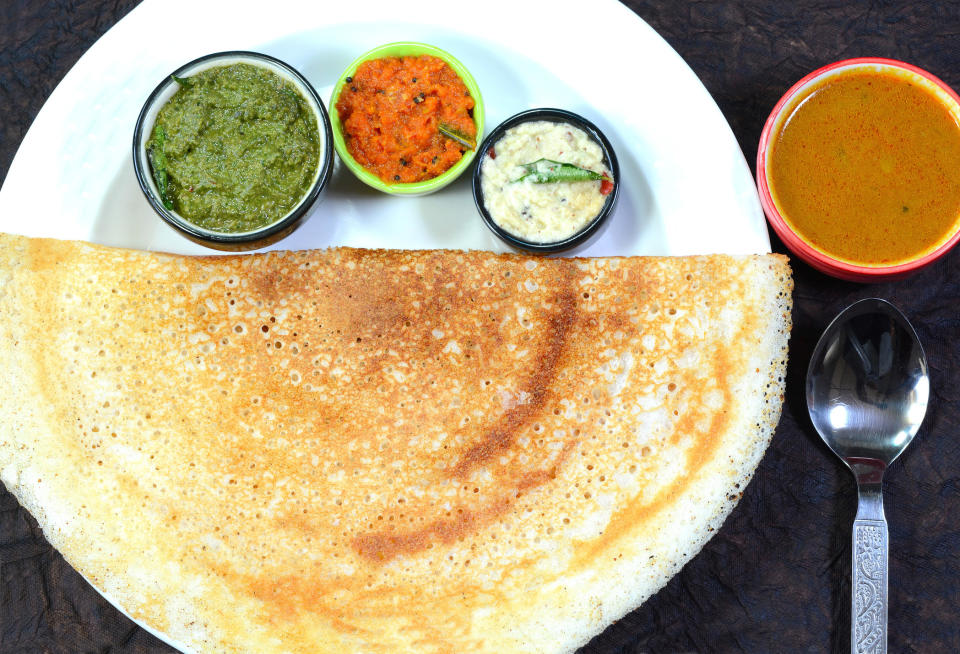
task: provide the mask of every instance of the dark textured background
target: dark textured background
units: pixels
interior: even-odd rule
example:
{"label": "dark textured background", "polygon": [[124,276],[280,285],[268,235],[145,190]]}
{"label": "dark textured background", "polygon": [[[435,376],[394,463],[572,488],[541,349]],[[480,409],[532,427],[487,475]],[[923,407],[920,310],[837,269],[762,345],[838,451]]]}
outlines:
{"label": "dark textured background", "polygon": [[[638,654],[642,652],[849,652],[850,529],[856,507],[853,477],[823,446],[807,419],[802,380],[815,340],[834,314],[856,299],[879,295],[897,304],[913,320],[930,360],[933,394],[928,416],[914,444],[888,471],[885,504],[891,533],[889,652],[960,653],[960,529],[960,467],[958,386],[960,382],[960,281],[960,247],[937,264],[902,282],[862,286],[829,279],[794,260],[796,291],[787,398],[775,438],[743,498],[718,534],[660,593],[587,645],[583,654]],[[837,59],[869,55],[899,58],[929,70],[960,89],[960,6],[953,3],[802,1],[795,2],[631,1],[627,3],[683,56],[715,98],[750,161],[754,156],[763,122],[782,92],[807,72]],[[0,486],[0,654],[77,653],[138,654],[174,652],[118,614],[49,547],[32,518]],[[0,181],[5,175],[20,141],[48,95],[86,48],[137,3],[129,0],[0,0]],[[775,251],[786,251],[773,237]]]}

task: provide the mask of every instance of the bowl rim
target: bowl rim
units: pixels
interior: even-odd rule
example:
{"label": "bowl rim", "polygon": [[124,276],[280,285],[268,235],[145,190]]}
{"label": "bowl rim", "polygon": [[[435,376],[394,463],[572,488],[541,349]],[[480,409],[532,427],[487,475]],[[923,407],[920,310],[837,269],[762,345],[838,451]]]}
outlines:
{"label": "bowl rim", "polygon": [[[620,184],[620,168],[614,148],[604,133],[592,122],[583,116],[568,110],[550,107],[544,107],[524,110],[506,119],[490,132],[478,149],[480,156],[473,171],[472,186],[474,201],[477,209],[488,228],[509,246],[531,252],[545,254],[559,252],[581,244],[594,234],[612,213],[619,196]],[[570,123],[583,130],[600,146],[613,178],[613,188],[597,215],[577,232],[561,241],[541,242],[528,241],[507,231],[494,221],[485,204],[481,182],[482,161],[487,151],[501,139],[507,130],[522,123],[541,120],[562,123]]]}
{"label": "bowl rim", "polygon": [[783,112],[799,94],[815,81],[842,68],[886,67],[899,69],[916,75],[939,87],[952,102],[955,115],[960,116],[960,96],[947,84],[931,73],[914,65],[895,59],[880,57],[856,57],[837,61],[821,67],[807,74],[789,88],[774,106],[765,122],[758,146],[756,164],[756,177],[760,200],[769,224],[788,248],[807,263],[822,272],[844,279],[855,281],[874,281],[901,278],[931,263],[941,257],[960,241],[960,217],[951,237],[935,249],[918,258],[897,264],[881,266],[868,266],[840,260],[815,248],[792,229],[783,217],[773,200],[768,181],[767,168],[768,153],[775,129]]}
{"label": "bowl rim", "polygon": [[[166,76],[148,96],[141,109],[134,128],[132,151],[135,174],[142,192],[156,213],[170,226],[193,241],[217,248],[234,249],[252,245],[258,247],[266,242],[273,242],[285,236],[302,221],[312,208],[329,181],[333,166],[332,136],[329,117],[323,102],[313,85],[296,69],[278,58],[259,52],[240,50],[230,50],[207,54],[183,64]],[[203,70],[216,67],[219,60],[248,62],[277,73],[278,69],[293,79],[318,118],[318,131],[324,136],[316,177],[311,186],[289,212],[269,225],[245,232],[218,232],[204,228],[191,222],[176,212],[167,209],[158,198],[153,188],[146,151],[147,131],[147,119],[156,104],[175,81],[172,76],[179,76],[204,65]]]}
{"label": "bowl rim", "polygon": [[472,117],[476,127],[477,141],[482,137],[485,120],[484,103],[479,86],[469,70],[454,55],[436,46],[416,41],[397,41],[380,45],[365,52],[352,61],[344,70],[333,86],[329,104],[334,148],[345,166],[362,182],[375,189],[389,194],[414,196],[436,191],[454,181],[470,166],[476,154],[476,149],[466,151],[454,165],[436,177],[420,182],[388,184],[358,163],[349,152],[343,133],[342,125],[336,105],[347,78],[354,75],[358,67],[364,62],[380,58],[427,55],[438,57],[450,66],[467,87],[474,102]]}

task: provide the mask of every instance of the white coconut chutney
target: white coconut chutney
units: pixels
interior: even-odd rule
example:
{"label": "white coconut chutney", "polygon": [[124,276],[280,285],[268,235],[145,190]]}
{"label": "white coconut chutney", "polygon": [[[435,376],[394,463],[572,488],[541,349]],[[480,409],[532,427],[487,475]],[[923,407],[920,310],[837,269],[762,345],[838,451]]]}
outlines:
{"label": "white coconut chutney", "polygon": [[531,121],[512,127],[483,155],[480,173],[484,205],[494,222],[508,232],[521,239],[536,243],[550,243],[564,240],[576,234],[599,214],[607,198],[601,191],[601,180],[568,182],[535,183],[529,179],[517,181],[528,172],[521,166],[544,159],[570,164],[610,177],[601,147],[587,132],[571,124],[548,121]]}

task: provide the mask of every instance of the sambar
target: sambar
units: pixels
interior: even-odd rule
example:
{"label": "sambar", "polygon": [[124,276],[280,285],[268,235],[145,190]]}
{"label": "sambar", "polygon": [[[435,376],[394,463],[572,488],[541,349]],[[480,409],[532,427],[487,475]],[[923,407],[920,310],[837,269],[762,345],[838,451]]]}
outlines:
{"label": "sambar", "polygon": [[837,259],[861,266],[890,266],[915,260],[943,245],[955,233],[960,215],[960,128],[955,110],[937,86],[912,72],[892,67],[853,67],[823,78],[794,97],[770,139],[766,171],[771,196],[786,224],[812,247]]}

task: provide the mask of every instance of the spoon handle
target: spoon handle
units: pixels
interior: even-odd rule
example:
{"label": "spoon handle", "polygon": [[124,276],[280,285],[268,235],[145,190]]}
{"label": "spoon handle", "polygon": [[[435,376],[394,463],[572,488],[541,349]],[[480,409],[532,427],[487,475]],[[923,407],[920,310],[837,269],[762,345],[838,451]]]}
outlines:
{"label": "spoon handle", "polygon": [[851,611],[851,654],[887,654],[888,574],[888,530],[882,507],[882,497],[878,491],[874,493],[860,489],[858,511],[853,527]]}

